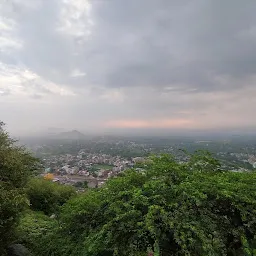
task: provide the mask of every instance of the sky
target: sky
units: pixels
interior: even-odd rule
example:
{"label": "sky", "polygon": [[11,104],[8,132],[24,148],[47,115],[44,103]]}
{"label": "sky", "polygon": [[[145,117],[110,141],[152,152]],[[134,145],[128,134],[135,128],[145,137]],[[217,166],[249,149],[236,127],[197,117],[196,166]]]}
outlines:
{"label": "sky", "polygon": [[140,130],[154,129],[181,130],[185,129],[202,130],[243,130],[256,128],[255,110],[256,106],[256,0],[112,0],[1,0],[0,5],[0,119],[6,123],[9,131],[16,134],[31,134],[51,128],[73,129],[98,132],[109,130],[135,129]]}

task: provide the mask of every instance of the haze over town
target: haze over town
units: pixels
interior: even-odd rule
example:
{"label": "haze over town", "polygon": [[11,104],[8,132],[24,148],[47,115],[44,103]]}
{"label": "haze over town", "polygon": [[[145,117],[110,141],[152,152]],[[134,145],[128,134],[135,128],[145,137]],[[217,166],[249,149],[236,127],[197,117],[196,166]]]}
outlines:
{"label": "haze over town", "polygon": [[170,131],[216,131],[237,132],[254,131],[256,126],[255,112],[256,100],[256,18],[255,14],[256,4],[255,0],[211,0],[207,1],[193,0],[107,0],[3,0],[0,4],[0,119],[7,123],[7,128],[12,134],[19,135],[41,134],[50,130],[62,131],[77,129],[82,132],[99,133],[109,132],[116,133],[158,133]]}

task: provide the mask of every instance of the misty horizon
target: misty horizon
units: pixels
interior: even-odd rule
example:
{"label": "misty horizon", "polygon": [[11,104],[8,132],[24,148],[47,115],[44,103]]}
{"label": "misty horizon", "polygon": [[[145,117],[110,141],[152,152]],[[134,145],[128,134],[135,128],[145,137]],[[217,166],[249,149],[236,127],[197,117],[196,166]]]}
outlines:
{"label": "misty horizon", "polygon": [[98,130],[73,129],[57,128],[47,128],[49,129],[34,130],[29,132],[19,133],[21,132],[15,133],[10,132],[10,134],[16,138],[59,138],[58,136],[64,135],[71,136],[77,133],[86,138],[93,137],[104,136],[131,137],[153,137],[184,137],[196,138],[203,137],[210,139],[217,138],[226,138],[234,136],[256,136],[256,132],[254,128],[232,129],[207,129],[209,130],[201,129],[196,130],[190,129],[146,129],[132,128],[126,129],[122,128]]}

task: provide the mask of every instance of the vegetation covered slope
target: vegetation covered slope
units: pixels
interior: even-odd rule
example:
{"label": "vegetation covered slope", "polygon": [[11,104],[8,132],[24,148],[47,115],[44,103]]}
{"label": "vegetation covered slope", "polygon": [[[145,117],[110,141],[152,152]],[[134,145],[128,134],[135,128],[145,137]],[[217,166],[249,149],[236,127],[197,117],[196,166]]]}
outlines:
{"label": "vegetation covered slope", "polygon": [[3,126],[4,124],[0,122],[0,255],[5,255],[7,246],[15,239],[14,230],[21,212],[27,206],[29,202],[26,197],[24,190],[25,185],[35,169],[36,160],[28,154],[24,148],[15,145],[15,141],[10,138],[7,132],[4,131]]}
{"label": "vegetation covered slope", "polygon": [[256,173],[252,172],[236,173],[221,170],[218,161],[212,158],[209,153],[198,152],[190,156],[190,161],[186,163],[178,163],[169,155],[159,156],[144,164],[139,169],[126,171],[116,177],[109,180],[102,188],[89,190],[84,193],[76,194],[72,188],[55,184],[39,179],[32,178],[36,161],[23,148],[17,147],[5,131],[1,127],[0,132],[0,255],[5,255],[7,247],[13,243],[20,243],[28,247],[34,256],[72,256],[153,255],[212,255],[256,255],[256,192],[255,188],[256,180]]}
{"label": "vegetation covered slope", "polygon": [[[58,223],[54,220],[47,220],[55,226],[45,230],[45,236],[34,236],[34,250],[40,255],[147,255],[149,251],[153,251],[155,255],[255,255],[256,213],[256,173],[239,173],[225,172],[219,169],[218,162],[208,154],[196,153],[188,163],[177,163],[174,159],[167,155],[156,157],[141,171],[130,170],[115,178],[109,180],[105,186],[74,197],[62,207]],[[31,234],[27,227],[27,232],[23,233],[24,240],[30,239]],[[45,227],[46,226],[45,221],[41,224]],[[29,226],[28,220],[25,225]]]}

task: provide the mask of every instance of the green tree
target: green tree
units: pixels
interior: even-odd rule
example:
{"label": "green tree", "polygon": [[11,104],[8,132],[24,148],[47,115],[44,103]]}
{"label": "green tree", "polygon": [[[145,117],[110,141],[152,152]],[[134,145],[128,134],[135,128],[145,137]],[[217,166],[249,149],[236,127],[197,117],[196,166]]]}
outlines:
{"label": "green tree", "polygon": [[68,200],[76,193],[74,187],[60,184],[41,178],[32,178],[28,183],[26,187],[26,191],[30,204],[30,209],[37,211],[41,211],[48,215],[57,213],[60,206],[62,205]]}
{"label": "green tree", "polygon": [[52,234],[55,232],[58,227],[58,223],[56,219],[53,219],[45,215],[41,212],[26,211],[26,212],[20,219],[19,225],[16,232],[17,232],[18,242],[25,245],[35,256],[44,255],[50,255],[48,250],[51,239]]}
{"label": "green tree", "polygon": [[17,229],[18,242],[24,245],[31,250],[33,256],[47,256],[51,255],[54,256],[61,255],[71,255],[75,256],[77,255],[81,255],[81,248],[83,247],[83,243],[74,243],[69,234],[64,235],[61,231],[60,233],[61,229],[57,220],[46,215],[41,212],[27,211],[20,220],[20,224]]}
{"label": "green tree", "polygon": [[24,192],[24,188],[27,182],[30,175],[35,171],[37,162],[24,148],[17,145],[15,140],[11,139],[8,133],[4,129],[4,124],[0,121],[0,255],[5,255],[6,251],[6,247],[15,239],[14,230],[21,212],[28,204],[28,200],[27,200]]}
{"label": "green tree", "polygon": [[26,244],[38,255],[73,256],[109,256],[140,256],[153,255],[157,256],[178,255],[200,255],[204,256],[235,255],[255,255],[256,242],[255,238],[256,230],[256,173],[237,173],[220,170],[219,162],[212,158],[209,153],[201,152],[195,152],[187,163],[177,163],[173,157],[166,155],[154,157],[143,166],[143,171],[129,170],[122,173],[117,177],[111,179],[101,188],[91,190],[73,197],[65,203],[60,209],[58,221],[43,215],[34,215],[30,213],[24,217],[19,228],[22,240]]}
{"label": "green tree", "polygon": [[221,170],[218,162],[207,153],[199,152],[191,156],[188,163],[177,163],[172,157],[165,155],[158,157],[154,157],[152,162],[148,163],[144,172],[127,171],[118,177],[110,180],[101,188],[75,198],[64,205],[61,216],[61,222],[63,235],[68,235],[74,244],[82,244],[81,248],[77,255],[108,255],[146,255],[147,251],[151,249],[157,255],[254,255],[255,251],[256,216],[256,192],[255,187],[256,173],[240,173],[226,172]]}
{"label": "green tree", "polygon": [[88,188],[88,181],[85,181],[81,182],[83,181],[79,181],[75,183],[74,186],[78,188],[83,188],[84,189]]}

